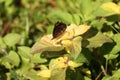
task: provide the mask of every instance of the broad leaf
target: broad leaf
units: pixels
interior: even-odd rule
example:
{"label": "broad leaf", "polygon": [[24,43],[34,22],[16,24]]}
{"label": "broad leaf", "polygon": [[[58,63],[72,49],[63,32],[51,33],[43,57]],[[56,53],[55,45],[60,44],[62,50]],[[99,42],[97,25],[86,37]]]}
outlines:
{"label": "broad leaf", "polygon": [[112,2],[106,2],[108,3],[104,3],[100,6],[105,10],[111,12],[114,14],[120,14],[120,6]]}
{"label": "broad leaf", "polygon": [[22,47],[18,47],[18,52],[20,56],[25,58],[30,59],[31,58],[30,49],[31,48],[24,46],[20,46]]}
{"label": "broad leaf", "polygon": [[101,33],[97,33],[96,36],[93,37],[88,39],[89,43],[87,47],[92,47],[96,48],[101,46],[105,43],[110,42],[112,42],[112,40],[106,36]]}
{"label": "broad leaf", "polygon": [[56,44],[56,41],[52,40],[52,35],[46,35],[44,36],[38,41],[34,44],[31,50],[32,55],[33,54],[36,53],[40,53],[44,51],[59,51],[63,49],[64,49],[60,44]]}
{"label": "broad leaf", "polygon": [[51,74],[52,74],[50,79],[53,80],[65,80],[66,74],[66,68],[62,69],[54,69]]}
{"label": "broad leaf", "polygon": [[104,55],[105,58],[108,59],[114,59],[120,55],[118,54],[117,54],[120,50],[120,34],[115,34],[117,35],[114,35],[113,39],[116,43],[116,44],[113,48],[109,54]]}
{"label": "broad leaf", "polygon": [[36,54],[32,56],[34,57],[31,58],[31,62],[34,63],[43,63],[47,62],[47,60],[40,57],[40,54]]}
{"label": "broad leaf", "polygon": [[68,53],[70,53],[74,59],[76,59],[80,53],[81,51],[81,42],[82,38],[81,37],[77,37],[72,40],[63,40],[62,43]]}
{"label": "broad leaf", "polygon": [[5,43],[9,46],[13,46],[18,43],[21,37],[19,34],[13,33],[9,33],[11,34],[7,34],[3,39]]}
{"label": "broad leaf", "polygon": [[15,67],[19,66],[20,62],[20,59],[17,53],[13,51],[10,51],[8,55],[2,58],[1,59],[1,63],[5,66],[7,67],[5,68],[9,68],[9,69],[14,67],[17,66]]}

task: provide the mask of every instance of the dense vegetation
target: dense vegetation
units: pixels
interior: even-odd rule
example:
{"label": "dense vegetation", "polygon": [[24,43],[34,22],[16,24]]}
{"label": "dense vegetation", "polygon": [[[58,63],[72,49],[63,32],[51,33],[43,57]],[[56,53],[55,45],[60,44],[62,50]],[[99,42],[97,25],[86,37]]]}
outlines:
{"label": "dense vegetation", "polygon": [[[0,0],[0,80],[120,80],[120,0]],[[51,34],[53,35],[54,26],[56,22],[61,22],[67,25],[67,29],[61,36],[51,40]]]}

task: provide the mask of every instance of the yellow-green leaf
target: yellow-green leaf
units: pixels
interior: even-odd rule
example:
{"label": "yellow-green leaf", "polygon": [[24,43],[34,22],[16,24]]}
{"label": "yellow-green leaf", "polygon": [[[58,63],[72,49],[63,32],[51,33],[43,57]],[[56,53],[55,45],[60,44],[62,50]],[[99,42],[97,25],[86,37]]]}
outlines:
{"label": "yellow-green leaf", "polygon": [[100,6],[105,10],[106,10],[110,12],[114,12],[116,14],[120,14],[120,6],[112,2],[106,2],[108,3],[104,3]]}

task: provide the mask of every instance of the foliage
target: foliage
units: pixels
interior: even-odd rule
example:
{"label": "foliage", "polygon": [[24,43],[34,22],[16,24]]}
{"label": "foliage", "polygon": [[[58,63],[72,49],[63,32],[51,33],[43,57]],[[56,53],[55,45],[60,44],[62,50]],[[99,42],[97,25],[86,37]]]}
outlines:
{"label": "foliage", "polygon": [[[120,80],[120,50],[119,46],[120,46],[120,0],[0,0],[0,80],[58,80]],[[52,40],[52,35],[54,24],[59,21],[66,24],[67,28],[65,32],[60,36]]]}

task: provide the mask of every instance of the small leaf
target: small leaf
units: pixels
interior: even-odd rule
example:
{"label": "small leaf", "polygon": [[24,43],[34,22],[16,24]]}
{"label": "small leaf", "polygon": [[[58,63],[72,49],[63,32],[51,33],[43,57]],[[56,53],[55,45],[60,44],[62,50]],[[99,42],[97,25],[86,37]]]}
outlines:
{"label": "small leaf", "polygon": [[19,66],[20,62],[20,59],[17,53],[13,51],[10,51],[8,55],[9,56],[2,57],[1,60],[2,64],[6,66],[6,68],[10,68],[9,69],[14,67],[15,66]]}
{"label": "small leaf", "polygon": [[40,54],[36,54],[32,56],[34,57],[31,58],[31,62],[34,63],[43,63],[47,62],[47,60],[40,57]]}
{"label": "small leaf", "polygon": [[40,77],[50,78],[51,76],[51,70],[42,70],[36,75],[42,76]]}
{"label": "small leaf", "polygon": [[28,71],[33,68],[34,64],[30,62],[30,60],[23,57],[21,57],[22,63],[21,61],[21,66],[17,71],[22,74],[26,73]]}
{"label": "small leaf", "polygon": [[80,15],[78,14],[73,14],[73,20],[75,24],[79,25],[80,23]]}
{"label": "small leaf", "polygon": [[62,43],[68,53],[70,53],[74,59],[76,59],[80,53],[81,51],[81,42],[82,38],[81,37],[77,37],[72,40],[63,40]]}
{"label": "small leaf", "polygon": [[112,40],[106,36],[100,33],[97,33],[96,36],[93,37],[88,39],[89,43],[90,44],[86,47],[94,47],[94,48],[102,46],[104,43],[108,42],[112,42]]}
{"label": "small leaf", "polygon": [[66,12],[64,12],[61,10],[53,10],[50,14],[49,12],[48,18],[51,20],[55,20],[52,22],[59,21],[65,21],[67,23],[73,23],[73,20],[72,15]]}
{"label": "small leaf", "polygon": [[54,69],[59,69],[66,68],[68,66],[66,62],[66,64],[65,63],[67,60],[69,58],[65,57],[59,57],[55,59],[52,59],[49,64],[49,69],[53,70]]}
{"label": "small leaf", "polygon": [[100,6],[105,10],[106,10],[110,12],[113,12],[115,14],[120,14],[120,6],[112,2],[106,2],[108,3],[104,3]]}
{"label": "small leaf", "polygon": [[18,51],[19,55],[25,58],[30,59],[31,58],[30,49],[31,48],[24,46],[20,46],[22,47],[18,47]]}
{"label": "small leaf", "polygon": [[120,55],[118,54],[117,54],[120,50],[119,46],[120,48],[120,34],[117,34],[113,36],[113,40],[117,43],[116,44],[113,48],[109,54],[104,55],[105,58],[110,59],[114,59],[118,57]]}
{"label": "small leaf", "polygon": [[9,46],[13,46],[18,43],[18,42],[20,39],[21,38],[19,34],[13,33],[9,33],[11,34],[7,34],[3,39],[5,43]]}
{"label": "small leaf", "polygon": [[0,37],[0,48],[6,48],[6,44],[4,43],[3,38]]}
{"label": "small leaf", "polygon": [[65,80],[66,74],[66,68],[62,68],[64,69],[56,69],[52,70],[51,74],[51,78],[49,79],[54,80]]}
{"label": "small leaf", "polygon": [[12,61],[11,63],[16,66],[18,66],[20,63],[20,59],[17,53],[13,51],[10,51],[8,58]]}

